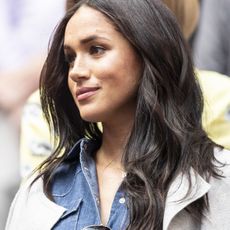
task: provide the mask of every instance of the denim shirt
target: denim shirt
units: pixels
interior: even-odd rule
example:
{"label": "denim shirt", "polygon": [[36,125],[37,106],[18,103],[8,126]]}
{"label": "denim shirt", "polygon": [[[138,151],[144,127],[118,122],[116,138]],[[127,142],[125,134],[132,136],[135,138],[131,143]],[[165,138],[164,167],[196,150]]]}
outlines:
{"label": "denim shirt", "polygon": [[[48,198],[44,193],[43,186],[43,178],[40,178],[31,186],[34,177],[29,178],[25,183],[23,183],[17,193],[11,206],[5,230],[47,230],[56,229],[64,230],[81,229],[87,225],[100,224],[99,205],[97,201],[98,193],[95,165],[92,157],[90,157],[96,148],[94,145],[87,140],[82,140],[76,144],[64,163],[57,169],[55,177],[53,181],[53,192],[55,203]],[[222,174],[222,178],[217,178],[211,177],[208,184],[192,167],[190,171],[191,179],[191,191],[188,193],[189,184],[188,175],[180,173],[171,184],[166,198],[163,222],[163,230],[220,230],[230,230],[230,224],[230,151],[215,148],[215,155],[217,160],[216,165]],[[116,194],[113,202],[108,225],[112,230],[125,229],[129,220],[129,214],[126,203],[125,195],[120,188]],[[206,194],[208,195],[210,210],[205,213],[201,223],[197,224],[192,217],[190,213],[185,210],[186,207]]]}
{"label": "denim shirt", "polygon": [[[93,142],[87,139],[83,139],[78,142],[75,145],[68,155],[64,162],[56,171],[52,183],[52,193],[55,203],[67,209],[52,229],[55,230],[67,230],[71,229],[80,230],[85,227],[91,225],[101,225],[100,214],[100,207],[99,192],[95,162],[93,156],[98,146]],[[126,201],[124,192],[119,188],[113,201],[107,226],[114,230],[119,230],[124,229],[127,224],[128,215]]]}

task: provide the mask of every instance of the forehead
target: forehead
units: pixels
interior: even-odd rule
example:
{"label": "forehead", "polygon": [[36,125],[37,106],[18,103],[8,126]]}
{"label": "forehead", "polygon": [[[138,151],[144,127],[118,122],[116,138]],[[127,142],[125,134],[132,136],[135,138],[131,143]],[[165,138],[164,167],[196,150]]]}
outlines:
{"label": "forehead", "polygon": [[68,23],[67,24],[65,32],[65,42],[68,42],[69,39],[82,39],[86,36],[90,36],[95,33],[100,34],[107,34],[114,33],[115,29],[110,20],[104,15],[100,12],[90,7],[86,6],[81,6],[70,19]]}

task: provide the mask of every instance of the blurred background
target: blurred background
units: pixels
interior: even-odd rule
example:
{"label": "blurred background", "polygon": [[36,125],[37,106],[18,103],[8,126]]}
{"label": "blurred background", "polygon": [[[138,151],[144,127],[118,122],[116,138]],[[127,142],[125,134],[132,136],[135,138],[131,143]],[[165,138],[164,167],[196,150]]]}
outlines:
{"label": "blurred background", "polygon": [[[48,128],[43,118],[39,101],[38,86],[40,72],[47,53],[49,40],[55,27],[64,14],[66,6],[71,6],[75,0],[41,0],[37,1],[31,0],[0,0],[0,158],[0,230],[4,229],[6,218],[10,204],[22,180],[43,160],[51,153],[52,147]],[[198,76],[206,96],[209,100],[209,109],[206,115],[213,115],[205,120],[208,134],[219,144],[230,149],[230,77],[230,33],[230,0],[164,0],[174,11],[182,28],[183,33],[188,40],[194,57],[194,64],[199,70]],[[184,9],[177,9],[183,5]],[[200,70],[210,70],[204,72]]]}
{"label": "blurred background", "polygon": [[0,158],[0,225],[0,230],[4,229],[6,218],[11,201],[21,181],[19,158],[20,160],[19,151],[20,135],[21,131],[20,126],[23,108],[28,97],[38,88],[39,76],[43,62],[47,53],[49,39],[56,25],[63,15],[65,10],[65,0],[41,0],[37,1],[31,0],[0,0]]}

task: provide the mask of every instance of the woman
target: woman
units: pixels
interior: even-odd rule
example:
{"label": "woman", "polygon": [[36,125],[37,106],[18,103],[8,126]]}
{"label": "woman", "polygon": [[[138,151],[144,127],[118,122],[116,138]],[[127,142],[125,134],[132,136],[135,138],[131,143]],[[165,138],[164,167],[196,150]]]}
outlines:
{"label": "woman", "polygon": [[[229,192],[229,166],[224,164],[230,162],[229,153],[216,146],[207,136],[201,127],[202,100],[200,90],[195,79],[192,62],[184,40],[174,18],[161,2],[156,0],[132,0],[128,1],[118,0],[82,0],[67,12],[56,31],[41,78],[41,97],[43,110],[50,125],[54,130],[59,140],[55,151],[41,167],[38,176],[22,186],[12,206],[6,229],[114,229],[139,229],[227,229],[230,225],[228,216],[230,204],[227,195],[218,201],[218,195]],[[102,122],[103,135],[98,127],[97,122]]]}

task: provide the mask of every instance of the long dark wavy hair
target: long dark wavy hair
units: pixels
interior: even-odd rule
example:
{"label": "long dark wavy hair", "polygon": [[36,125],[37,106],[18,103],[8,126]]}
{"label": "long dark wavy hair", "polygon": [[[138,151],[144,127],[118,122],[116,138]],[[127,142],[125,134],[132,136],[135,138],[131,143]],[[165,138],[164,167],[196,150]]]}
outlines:
{"label": "long dark wavy hair", "polygon": [[[129,199],[128,205],[130,218],[128,230],[152,229],[157,230],[162,229],[166,196],[172,182],[179,173],[186,175],[190,178],[191,167],[208,181],[210,177],[218,177],[218,171],[215,167],[214,148],[215,144],[210,140],[202,129],[201,116],[203,107],[201,91],[195,77],[193,65],[188,48],[174,17],[160,0],[81,0],[69,10],[57,28],[52,41],[47,59],[41,75],[40,86],[42,108],[49,124],[58,138],[57,146],[53,153],[43,164],[40,168],[40,173],[38,177],[44,177],[44,190],[47,196],[51,196],[50,189],[52,174],[64,159],[66,155],[77,141],[83,137],[87,137],[101,143],[102,135],[96,123],[87,122],[81,119],[78,109],[71,95],[67,85],[68,67],[64,57],[63,44],[66,25],[75,12],[84,4],[97,10],[106,16],[116,28],[132,45],[143,61],[143,74],[138,90],[136,110],[134,123],[123,156],[123,164],[127,174],[122,185]],[[197,221],[201,221],[204,211],[208,209],[208,197],[205,196],[191,204],[187,209]]]}

